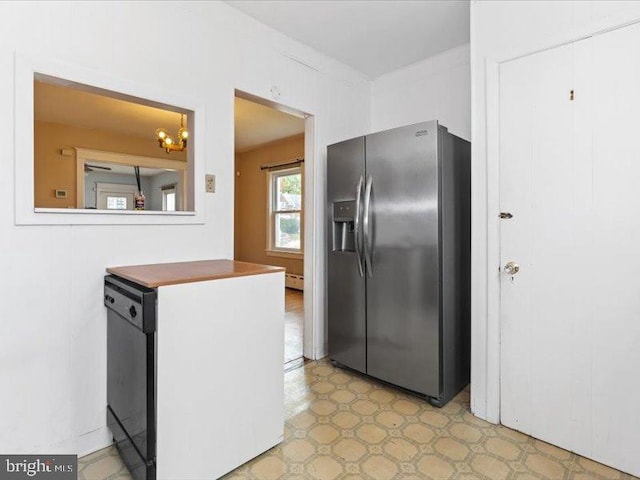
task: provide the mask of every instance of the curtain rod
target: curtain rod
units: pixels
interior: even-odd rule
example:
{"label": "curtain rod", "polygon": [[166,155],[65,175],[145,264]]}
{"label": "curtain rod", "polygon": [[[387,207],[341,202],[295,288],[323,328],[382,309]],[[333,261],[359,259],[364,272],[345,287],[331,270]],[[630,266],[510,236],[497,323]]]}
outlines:
{"label": "curtain rod", "polygon": [[304,163],[304,158],[300,158],[302,159],[297,159],[293,161],[290,161],[282,163],[278,163],[262,165],[260,167],[261,170],[267,170],[276,169],[284,167],[293,165],[297,165],[301,163]]}

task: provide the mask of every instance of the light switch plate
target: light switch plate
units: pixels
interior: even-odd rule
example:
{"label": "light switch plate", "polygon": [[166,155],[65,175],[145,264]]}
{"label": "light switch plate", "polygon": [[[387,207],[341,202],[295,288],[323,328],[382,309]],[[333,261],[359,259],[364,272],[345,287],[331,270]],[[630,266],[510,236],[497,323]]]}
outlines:
{"label": "light switch plate", "polygon": [[215,175],[211,174],[206,174],[205,178],[206,180],[206,192],[209,193],[215,193]]}

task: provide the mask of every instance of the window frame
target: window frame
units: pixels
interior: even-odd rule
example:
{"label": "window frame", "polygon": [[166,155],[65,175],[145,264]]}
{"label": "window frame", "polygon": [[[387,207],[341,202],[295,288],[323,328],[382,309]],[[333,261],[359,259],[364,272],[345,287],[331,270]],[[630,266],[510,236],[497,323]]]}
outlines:
{"label": "window frame", "polygon": [[[302,163],[297,166],[285,168],[275,168],[267,171],[267,239],[265,252],[269,256],[273,256],[299,259],[303,258],[304,252],[304,171]],[[275,222],[278,214],[285,213],[298,213],[300,216],[300,249],[295,249],[289,248],[277,247],[275,235],[277,230]],[[277,210],[277,182],[278,178],[297,174],[300,175],[301,181],[300,210]]]}
{"label": "window frame", "polygon": [[[48,57],[15,51],[14,58],[15,75],[14,92],[14,115],[15,137],[14,160],[14,225],[28,225],[195,225],[206,224],[206,195],[204,183],[196,180],[204,177],[206,158],[204,139],[205,125],[205,104],[198,99],[178,93],[147,85],[138,84],[125,79],[107,75],[103,72],[65,62],[52,60]],[[151,105],[166,105],[189,112],[190,131],[194,133],[187,156],[187,179],[186,188],[188,193],[184,211],[169,212],[145,210],[114,210],[47,208],[34,207],[34,80],[37,76],[72,82],[91,88],[108,91],[125,99],[134,98],[141,103],[147,102]]]}

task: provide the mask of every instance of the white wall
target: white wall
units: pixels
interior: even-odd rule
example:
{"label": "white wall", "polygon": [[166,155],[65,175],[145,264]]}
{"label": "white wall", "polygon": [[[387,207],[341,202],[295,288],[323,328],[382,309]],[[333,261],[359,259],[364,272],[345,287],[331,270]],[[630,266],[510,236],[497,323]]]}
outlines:
{"label": "white wall", "polygon": [[472,141],[472,375],[471,407],[474,414],[493,422],[499,422],[499,370],[499,290],[498,281],[499,253],[497,139],[498,114],[497,109],[498,69],[501,62],[583,38],[591,34],[640,20],[640,3],[628,1],[487,1],[471,0]]}
{"label": "white wall", "polygon": [[[318,180],[310,213],[319,227],[316,241],[316,316],[324,319],[324,281],[322,274],[324,243],[324,168],[326,145],[369,131],[370,84],[362,75],[262,25],[221,2],[163,2],[161,9],[155,2],[64,2],[32,3],[0,2],[0,63],[0,130],[6,134],[0,157],[0,244],[2,271],[0,289],[0,452],[74,452],[83,454],[105,445],[106,361],[106,316],[102,301],[102,277],[106,266],[212,258],[233,258],[233,143],[234,87],[268,99],[273,84],[282,92],[278,102],[315,115],[314,168]],[[13,71],[13,55],[16,50],[93,69],[114,77],[199,99],[206,107],[206,171],[217,175],[217,193],[206,195],[205,225],[125,226],[14,226]],[[322,355],[325,341],[321,324],[315,338],[317,353]]]}
{"label": "white wall", "polygon": [[470,141],[471,132],[470,48],[468,44],[444,52],[393,72],[381,76],[373,81],[372,90],[371,119],[372,131],[379,131],[425,121],[436,119],[448,128],[450,132]]}

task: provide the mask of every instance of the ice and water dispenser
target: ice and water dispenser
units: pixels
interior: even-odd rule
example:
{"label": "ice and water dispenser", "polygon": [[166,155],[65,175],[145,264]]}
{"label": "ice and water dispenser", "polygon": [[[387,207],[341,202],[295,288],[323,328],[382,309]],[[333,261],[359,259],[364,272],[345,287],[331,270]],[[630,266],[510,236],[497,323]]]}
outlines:
{"label": "ice and water dispenser", "polygon": [[333,203],[333,251],[355,252],[355,226],[356,204],[355,200],[349,201],[341,201]]}

